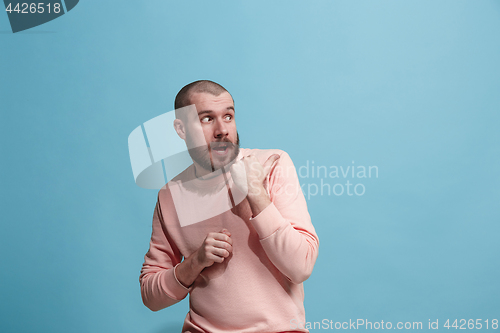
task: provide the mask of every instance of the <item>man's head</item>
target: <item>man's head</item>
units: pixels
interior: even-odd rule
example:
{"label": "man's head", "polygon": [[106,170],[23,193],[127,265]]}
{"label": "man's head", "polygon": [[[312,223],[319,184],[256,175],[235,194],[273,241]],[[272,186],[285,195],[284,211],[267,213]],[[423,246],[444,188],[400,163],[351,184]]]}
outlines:
{"label": "man's head", "polygon": [[[174,126],[179,136],[186,142],[190,155],[195,163],[210,172],[221,168],[234,161],[239,152],[239,137],[236,129],[234,103],[232,97],[224,87],[212,81],[203,80],[191,83],[182,88],[177,95],[175,101],[175,108],[176,118]],[[193,104],[196,106],[196,112],[186,112],[185,109],[180,109]]]}

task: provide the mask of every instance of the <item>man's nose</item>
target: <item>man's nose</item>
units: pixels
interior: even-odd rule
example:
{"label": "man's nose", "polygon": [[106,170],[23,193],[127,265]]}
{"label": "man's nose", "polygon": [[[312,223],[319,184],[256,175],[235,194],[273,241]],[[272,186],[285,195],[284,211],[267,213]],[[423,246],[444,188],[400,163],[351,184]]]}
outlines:
{"label": "man's nose", "polygon": [[215,127],[214,136],[217,138],[222,138],[228,135],[228,132],[227,125],[223,123],[225,122],[219,121],[217,121],[215,125]]}

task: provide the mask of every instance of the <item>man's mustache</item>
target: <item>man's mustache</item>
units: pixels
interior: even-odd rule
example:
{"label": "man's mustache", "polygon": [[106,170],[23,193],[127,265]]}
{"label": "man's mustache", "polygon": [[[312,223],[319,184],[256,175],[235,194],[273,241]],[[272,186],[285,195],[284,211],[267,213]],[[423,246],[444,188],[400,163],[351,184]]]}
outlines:
{"label": "man's mustache", "polygon": [[238,146],[237,144],[227,139],[219,141],[214,141],[209,144],[202,145],[187,149],[190,150],[202,152],[208,152],[209,150],[224,147],[230,148],[234,148]]}
{"label": "man's mustache", "polygon": [[228,139],[223,139],[225,140],[216,141],[212,142],[208,145],[211,149],[218,148],[233,148],[238,145]]}

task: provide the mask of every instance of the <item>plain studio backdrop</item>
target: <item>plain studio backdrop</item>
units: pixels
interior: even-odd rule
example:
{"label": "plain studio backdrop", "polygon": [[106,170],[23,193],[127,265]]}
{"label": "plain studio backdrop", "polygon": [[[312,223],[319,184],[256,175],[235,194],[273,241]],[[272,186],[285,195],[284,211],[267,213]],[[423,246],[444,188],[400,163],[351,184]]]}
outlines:
{"label": "plain studio backdrop", "polygon": [[[313,274],[304,284],[307,322],[362,320],[374,322],[422,322],[425,331],[429,321],[439,320],[440,332],[447,319],[482,319],[483,329],[487,320],[500,319],[499,214],[500,126],[500,1],[445,1],[164,1],[130,2],[116,1],[81,1],[71,12],[36,28],[12,34],[6,13],[0,13],[0,119],[1,133],[0,332],[137,332],[146,333],[179,332],[188,309],[187,300],[154,314],[141,303],[139,273],[148,246],[157,191],[139,188],[134,182],[127,146],[127,136],[144,122],[173,109],[173,100],[180,87],[194,80],[209,79],[221,83],[233,94],[236,104],[236,120],[243,148],[283,148],[302,171],[300,179],[320,242],[319,256]],[[374,167],[371,177],[345,172],[352,167]]]}

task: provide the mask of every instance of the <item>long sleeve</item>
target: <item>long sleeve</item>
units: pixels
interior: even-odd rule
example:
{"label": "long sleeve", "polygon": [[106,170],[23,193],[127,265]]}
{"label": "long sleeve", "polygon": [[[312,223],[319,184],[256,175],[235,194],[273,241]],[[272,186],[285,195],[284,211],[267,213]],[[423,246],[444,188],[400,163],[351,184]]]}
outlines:
{"label": "long sleeve", "polygon": [[[241,148],[241,156],[252,152],[262,162],[275,152],[282,155],[267,178],[267,187],[271,203],[254,218],[249,202],[244,199],[233,207],[214,216],[198,219],[196,223],[186,223],[185,216],[196,210],[199,217],[213,210],[212,206],[222,201],[230,208],[232,203],[225,189],[225,180],[222,176],[203,180],[195,178],[194,166],[188,168],[168,183],[159,193],[153,219],[153,227],[149,251],[146,255],[140,277],[141,291],[144,303],[151,310],[156,311],[174,304],[189,295],[190,310],[185,320],[183,330],[189,332],[289,332],[291,319],[305,323],[304,294],[303,282],[311,274],[318,252],[318,239],[314,230],[292,161],[287,154],[280,150],[262,150]],[[210,232],[217,232],[224,228],[230,230],[233,243],[233,252],[223,263],[216,263],[204,269],[188,290],[175,278],[175,270],[184,258],[192,255]],[[306,328],[297,330],[306,333]]]}
{"label": "long sleeve", "polygon": [[145,256],[145,260],[142,267],[140,278],[141,293],[144,304],[153,311],[157,311],[174,304],[185,298],[190,290],[184,287],[177,279],[175,275],[175,267],[181,262],[182,257],[174,242],[169,237],[165,231],[159,198],[155,208],[153,219],[152,233],[149,250]]}
{"label": "long sleeve", "polygon": [[316,234],[309,215],[305,199],[301,189],[295,168],[290,158],[286,152],[281,152],[279,161],[269,177],[269,192],[271,204],[250,221],[259,235],[260,242],[272,263],[292,282],[298,284],[306,280],[312,272],[318,254],[319,240]]}

